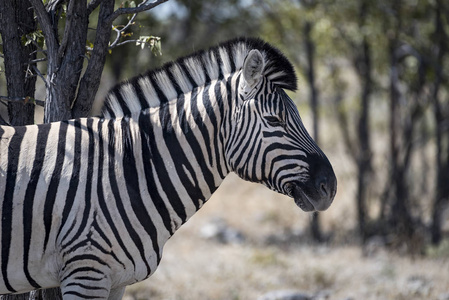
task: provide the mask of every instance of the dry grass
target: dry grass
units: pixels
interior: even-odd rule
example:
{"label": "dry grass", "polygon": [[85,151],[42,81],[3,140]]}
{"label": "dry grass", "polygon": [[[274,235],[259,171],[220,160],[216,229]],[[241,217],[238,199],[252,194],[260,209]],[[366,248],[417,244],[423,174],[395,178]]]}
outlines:
{"label": "dry grass", "polygon": [[[219,190],[205,206],[175,234],[165,247],[162,261],[157,271],[150,279],[127,288],[126,299],[171,299],[175,300],[206,299],[255,299],[269,291],[283,289],[292,289],[314,294],[325,291],[328,299],[449,299],[449,258],[444,256],[433,259],[428,259],[404,257],[379,249],[368,257],[363,257],[360,248],[355,245],[347,246],[314,246],[300,241],[311,217],[296,207],[292,200],[272,192],[261,186],[244,182],[232,174],[225,181]],[[325,227],[335,232],[347,232],[348,225],[344,218],[352,215],[349,199],[341,198],[347,196],[340,185],[339,192],[334,204],[323,216]],[[242,242],[224,244],[212,239],[205,239],[202,235],[202,228],[218,218],[227,223],[229,227],[241,232],[246,239]]]}

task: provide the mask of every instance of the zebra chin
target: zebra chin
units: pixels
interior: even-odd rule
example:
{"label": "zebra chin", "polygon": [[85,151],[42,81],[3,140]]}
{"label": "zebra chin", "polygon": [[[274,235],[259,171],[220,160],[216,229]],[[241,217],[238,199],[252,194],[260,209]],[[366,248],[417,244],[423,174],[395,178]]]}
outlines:
{"label": "zebra chin", "polygon": [[336,188],[332,188],[337,185],[332,185],[330,190],[326,191],[322,188],[322,184],[317,190],[315,184],[307,182],[291,182],[286,184],[287,195],[294,199],[297,206],[306,212],[323,211],[328,209],[332,203],[336,192]]}

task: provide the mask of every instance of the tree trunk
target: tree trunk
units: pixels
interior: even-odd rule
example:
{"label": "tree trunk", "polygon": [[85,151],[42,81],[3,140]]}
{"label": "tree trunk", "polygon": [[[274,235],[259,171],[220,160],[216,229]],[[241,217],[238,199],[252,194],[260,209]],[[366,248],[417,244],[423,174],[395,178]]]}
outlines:
{"label": "tree trunk", "polygon": [[[356,127],[358,148],[355,159],[357,166],[357,192],[356,196],[357,212],[357,217],[360,236],[364,245],[369,234],[366,226],[367,220],[367,201],[369,190],[372,167],[372,153],[370,141],[369,116],[370,114],[370,98],[372,91],[372,66],[371,49],[366,35],[364,33],[361,45],[354,49],[356,53],[354,63],[361,85],[360,105],[361,109],[358,119],[357,128]],[[360,1],[358,21],[360,30],[363,28],[366,21],[366,17],[368,13],[368,1]]]}
{"label": "tree trunk", "polygon": [[447,119],[447,112],[444,112],[439,100],[439,92],[443,74],[442,71],[443,60],[447,50],[446,47],[447,38],[443,27],[442,16],[443,7],[442,0],[437,0],[435,10],[435,34],[437,46],[436,47],[436,54],[437,60],[435,66],[435,73],[436,73],[432,96],[433,99],[434,113],[436,124],[436,152],[437,150],[436,161],[437,172],[436,179],[436,193],[432,211],[432,222],[431,229],[432,243],[437,244],[441,241],[442,237],[441,229],[442,213],[449,200],[449,149],[445,148],[447,153],[444,153],[444,139],[449,142],[449,131],[444,135],[444,123]]}
{"label": "tree trunk", "polygon": [[[59,45],[52,45],[48,51],[48,59],[47,90],[44,123],[71,119],[71,106],[75,99],[76,94],[85,56],[87,35],[88,17],[86,0],[70,0],[68,4],[66,21],[63,38]],[[47,35],[51,32],[51,28],[46,30]],[[41,19],[45,17],[42,12]],[[55,38],[57,33],[54,33]],[[45,23],[41,21],[41,24]]]}
{"label": "tree trunk", "polygon": [[[406,182],[406,176],[409,164],[412,147],[413,122],[403,125],[401,123],[401,118],[403,114],[400,109],[399,103],[402,96],[399,87],[400,80],[399,77],[399,59],[398,55],[399,43],[399,35],[402,20],[398,17],[394,36],[390,41],[389,49],[390,53],[390,122],[390,153],[391,157],[390,164],[390,183],[387,184],[387,189],[392,189],[391,209],[389,217],[392,233],[397,237],[399,242],[404,242],[408,243],[414,234],[415,228],[409,209],[409,194]],[[401,1],[394,2],[396,12],[400,17]],[[400,154],[402,149],[404,154],[402,158]],[[410,144],[404,146],[405,142]]]}
{"label": "tree trunk", "polygon": [[436,148],[437,154],[435,160],[437,169],[436,182],[436,193],[432,211],[431,238],[433,244],[439,244],[442,238],[441,226],[443,209],[448,205],[449,201],[449,149],[446,148],[446,154],[443,145],[445,141],[449,141],[449,132],[444,133],[443,127],[446,119],[444,118],[441,106],[438,97],[438,93],[437,90],[434,94],[434,112],[436,123]]}
{"label": "tree trunk", "polygon": [[366,229],[367,209],[366,204],[368,196],[369,179],[372,171],[371,158],[372,154],[370,142],[369,119],[369,112],[370,108],[369,101],[372,89],[371,66],[371,60],[370,47],[365,36],[362,43],[362,55],[358,67],[358,72],[362,82],[361,107],[361,111],[358,122],[358,131],[357,129],[360,149],[357,161],[358,172],[357,195],[357,205],[359,229],[363,244],[368,236],[367,227]]}
{"label": "tree trunk", "polygon": [[[314,62],[315,50],[315,45],[311,37],[312,25],[311,21],[306,21],[304,25],[304,33],[305,45],[307,61],[307,77],[310,93],[310,106],[311,104],[313,122],[312,127],[313,127],[312,136],[316,143],[319,144],[319,129],[318,125],[319,121],[318,110],[318,90],[316,86],[315,77],[315,66]],[[316,242],[323,242],[323,237],[319,221],[319,213],[315,212],[312,216],[310,225],[312,237]]]}
{"label": "tree trunk", "polygon": [[[34,19],[33,11],[28,0],[2,0],[0,3],[0,32],[2,36],[5,71],[7,86],[7,92],[9,97],[34,97],[36,77],[32,76],[33,72],[32,67],[28,62],[37,56],[34,54],[35,48],[31,43],[27,46],[22,45],[21,37],[37,29]],[[34,105],[30,104],[16,103],[8,103],[9,124],[17,126],[31,124],[34,122]]]}
{"label": "tree trunk", "polygon": [[[36,78],[34,75],[33,65],[28,62],[36,58],[34,51],[36,50],[32,43],[26,46],[22,44],[21,38],[30,33],[36,30],[36,25],[33,12],[31,5],[28,0],[2,0],[0,3],[0,32],[2,36],[5,71],[7,86],[7,92],[9,97],[30,97],[34,98]],[[13,103],[9,103],[8,106],[9,124],[16,126],[34,124],[34,104]],[[29,299],[29,294],[23,294],[19,295],[8,295],[0,296],[0,299],[7,300],[16,300]]]}
{"label": "tree trunk", "polygon": [[89,115],[97,92],[100,84],[101,77],[106,59],[111,33],[111,23],[106,20],[111,15],[114,10],[114,0],[106,0],[101,3],[97,26],[94,48],[88,65],[79,85],[78,94],[72,109],[72,117],[75,118],[85,117]]}

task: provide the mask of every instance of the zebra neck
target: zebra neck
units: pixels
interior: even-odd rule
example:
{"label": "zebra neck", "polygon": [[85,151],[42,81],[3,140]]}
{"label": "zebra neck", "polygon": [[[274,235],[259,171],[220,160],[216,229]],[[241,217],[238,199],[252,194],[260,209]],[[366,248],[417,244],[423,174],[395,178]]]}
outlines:
{"label": "zebra neck", "polygon": [[[134,122],[138,129],[133,131],[133,141],[128,144],[141,145],[142,163],[148,186],[149,195],[153,202],[162,201],[169,207],[175,224],[176,229],[195,213],[212,195],[230,171],[224,156],[224,140],[229,126],[224,124],[229,123],[228,110],[228,94],[222,92],[225,85],[221,83],[220,84],[199,88],[194,92],[182,95],[175,101],[171,101],[166,105],[142,111],[137,118],[131,119],[127,118],[121,119],[125,126]],[[136,152],[125,147],[124,152],[131,151]]]}

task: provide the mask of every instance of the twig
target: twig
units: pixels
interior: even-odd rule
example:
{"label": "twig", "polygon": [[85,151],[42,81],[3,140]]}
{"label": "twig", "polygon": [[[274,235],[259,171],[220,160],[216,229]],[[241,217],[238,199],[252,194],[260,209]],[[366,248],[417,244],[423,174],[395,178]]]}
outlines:
{"label": "twig", "polygon": [[37,74],[43,81],[45,85],[45,86],[48,90],[47,82],[42,74],[39,70],[35,65],[32,65],[33,69]]}
{"label": "twig", "polygon": [[125,14],[134,14],[149,10],[159,5],[168,1],[169,0],[156,0],[152,2],[148,1],[150,0],[145,0],[136,7],[132,8],[120,8],[113,12],[106,20],[107,22],[111,22],[117,18],[119,16]]}
{"label": "twig", "polygon": [[46,57],[47,55],[47,50],[40,50],[38,49],[30,53],[31,54],[43,53]]}
{"label": "twig", "polygon": [[47,61],[47,59],[45,58],[41,58],[37,59],[31,60],[30,61],[25,64],[34,64],[40,62]]}
{"label": "twig", "polygon": [[123,45],[129,43],[135,43],[139,42],[141,44],[146,44],[150,45],[150,42],[145,41],[141,40],[125,40],[125,41],[118,43],[113,46],[112,45],[107,49],[112,49]]}
{"label": "twig", "polygon": [[2,103],[9,102],[13,102],[18,103],[22,102],[25,104],[31,103],[32,104],[40,106],[44,106],[45,105],[45,101],[33,98],[28,96],[26,97],[14,97],[0,96],[0,101],[4,102]]}
{"label": "twig", "polygon": [[53,30],[53,27],[49,16],[42,1],[40,0],[30,0],[36,14],[39,22],[41,26],[46,42],[49,56],[52,58],[55,58],[57,53],[58,47],[59,49],[57,39]]}
{"label": "twig", "polygon": [[[76,25],[75,21],[73,17],[69,18],[69,16],[67,16],[65,25],[64,30],[63,38],[60,44],[58,52],[58,61],[63,57],[66,51],[67,46],[69,42],[69,38],[73,38],[72,37],[69,33],[73,31],[73,29]],[[75,16],[78,12],[74,10],[75,2],[76,1],[69,1],[67,9],[68,14],[75,14]]]}
{"label": "twig", "polygon": [[36,40],[32,39],[33,38],[29,35],[26,35],[26,37],[36,48],[37,49],[30,54],[40,53],[38,52],[40,52],[44,54],[45,55],[47,55],[47,50],[46,50],[39,46],[38,42]]}
{"label": "twig", "polygon": [[109,47],[109,49],[116,47],[119,42],[120,38],[122,37],[122,33],[132,25],[134,24],[134,21],[137,15],[138,14],[134,14],[130,19],[127,24],[120,29],[117,28],[117,26],[112,26],[112,28],[117,34],[116,38],[111,44]]}
{"label": "twig", "polygon": [[105,1],[103,0],[91,0],[88,5],[87,8],[87,14],[90,15],[93,11],[94,10],[100,5],[102,1]]}

